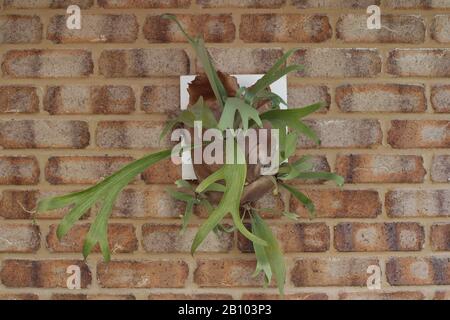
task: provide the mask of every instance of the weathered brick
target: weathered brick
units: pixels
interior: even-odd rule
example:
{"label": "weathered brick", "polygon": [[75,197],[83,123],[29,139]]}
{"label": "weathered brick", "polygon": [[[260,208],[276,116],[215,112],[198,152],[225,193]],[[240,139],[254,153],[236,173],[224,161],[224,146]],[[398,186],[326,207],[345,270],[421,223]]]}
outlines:
{"label": "weathered brick", "polygon": [[336,26],[337,38],[345,42],[350,43],[410,43],[415,44],[424,42],[426,29],[424,20],[421,17],[412,15],[381,15],[381,29],[373,29],[371,30],[367,28],[367,14],[363,14],[347,14],[340,16]]}
{"label": "weathered brick", "polygon": [[390,51],[387,63],[387,72],[392,75],[406,77],[446,77],[450,76],[450,51],[445,49],[395,49]]}
{"label": "weathered brick", "polygon": [[388,143],[394,148],[446,148],[450,147],[450,121],[442,120],[422,120],[424,121],[416,120],[393,120],[391,123],[391,127],[388,133]]}
{"label": "weathered brick", "polygon": [[[145,224],[142,228],[142,244],[145,251],[155,253],[190,252],[191,246],[194,238],[198,230],[198,226],[189,226],[181,235],[181,226],[173,224]],[[234,235],[233,233],[220,232],[219,234],[211,232],[205,239],[196,252],[227,252],[232,248]]]}
{"label": "weathered brick", "polygon": [[6,156],[2,156],[0,159],[0,185],[10,184],[11,185],[33,185],[38,183],[40,171],[38,163],[36,157],[22,157]]}
{"label": "weathered brick", "polygon": [[[309,161],[312,165],[311,172],[320,172],[318,171],[330,172],[330,167],[327,159],[325,155],[311,155],[311,159]],[[300,184],[322,184],[326,181],[325,180],[317,179],[296,179],[298,178],[291,180],[294,182]],[[293,162],[299,159],[295,156],[289,159],[289,162]]]}
{"label": "weathered brick", "polygon": [[[46,245],[50,252],[82,252],[84,241],[89,230],[91,224],[78,224],[71,228],[69,232],[59,241],[56,234],[57,224],[52,224],[46,238]],[[130,253],[136,251],[138,248],[138,241],[135,234],[135,229],[133,225],[127,224],[119,224],[115,223],[108,225],[108,241],[111,252],[116,253]],[[94,247],[93,252],[100,252],[98,244]]]}
{"label": "weathered brick", "polygon": [[431,104],[435,112],[444,113],[450,113],[450,85],[435,85],[437,86],[432,86],[431,91]]}
{"label": "weathered brick", "polygon": [[82,19],[81,29],[68,29],[66,25],[67,15],[59,15],[53,16],[50,20],[47,32],[47,39],[57,44],[64,43],[83,43],[87,42],[102,43],[131,43],[137,40],[139,26],[135,15],[129,14],[111,14],[103,15],[83,14]]}
{"label": "weathered brick", "polygon": [[133,89],[128,86],[114,85],[96,86],[74,85],[66,85],[62,86],[48,86],[44,98],[44,110],[53,115],[74,114],[127,114],[135,111],[135,98]]}
{"label": "weathered brick", "polygon": [[[349,120],[345,119],[318,119],[316,120],[306,120],[304,121],[317,135],[321,142],[320,147],[323,148],[370,148],[382,144],[382,133],[380,124],[378,120],[368,119],[353,119]],[[319,147],[315,142],[303,135],[299,137],[297,147],[300,148],[310,148]]]}
{"label": "weathered brick", "polygon": [[433,21],[430,28],[430,32],[431,38],[440,43],[449,43],[450,41],[450,34],[448,30],[449,30],[450,26],[450,16],[448,15],[436,15],[433,19]]}
{"label": "weathered brick", "polygon": [[180,89],[178,85],[154,84],[156,85],[145,86],[143,89],[140,101],[141,110],[145,111],[147,113],[161,113],[174,114],[180,110]]}
{"label": "weathered brick", "polygon": [[256,265],[256,260],[224,258],[226,259],[203,259],[197,260],[197,268],[194,273],[194,282],[201,287],[217,287],[221,288],[226,287],[260,287],[264,282],[262,273],[255,277],[253,275]]}
{"label": "weathered brick", "polygon": [[351,183],[419,183],[423,182],[426,172],[423,166],[423,160],[421,156],[409,155],[390,155],[368,154],[350,154],[346,155],[338,155],[336,162],[336,172],[345,178],[346,182]]}
{"label": "weathered brick", "polygon": [[[264,73],[281,57],[283,53],[281,49],[273,48],[259,48],[255,49],[249,48],[209,48],[208,50],[214,63],[218,69],[224,72],[232,74],[251,74]],[[197,58],[196,61],[197,71],[201,71],[202,68]]]}
{"label": "weathered brick", "polygon": [[0,252],[5,253],[19,253],[17,252],[31,253],[35,252],[39,249],[40,245],[40,234],[39,227],[35,225],[25,224],[0,224]]}
{"label": "weathered brick", "polygon": [[112,261],[107,263],[102,262],[97,265],[97,276],[99,285],[103,288],[179,288],[184,287],[188,274],[188,266],[184,261],[178,260],[158,260],[153,261]]}
{"label": "weathered brick", "polygon": [[386,264],[386,272],[387,280],[391,286],[408,285],[446,285],[450,284],[450,258],[446,257],[391,257]]}
{"label": "weathered brick", "polygon": [[125,77],[177,76],[189,73],[189,59],[185,51],[181,49],[169,49],[158,48],[154,49],[133,49],[125,50],[121,49],[113,50],[104,50],[101,54],[99,61],[99,66],[100,74],[108,78]]}
{"label": "weathered brick", "polygon": [[[304,69],[294,73],[300,77],[311,77],[315,78],[320,77],[336,78],[361,77],[373,77],[381,72],[381,58],[377,50],[371,49],[354,49],[332,48],[314,48],[312,49],[301,49],[294,53],[290,59],[290,63],[303,65]],[[323,63],[325,61],[328,63]]]}
{"label": "weathered brick", "polygon": [[[200,35],[204,40],[206,42],[225,43],[234,41],[235,35],[235,26],[233,22],[231,14],[205,14],[193,15],[184,14],[180,15],[176,15],[178,20],[183,26],[188,34]],[[180,42],[187,42],[186,38],[178,28],[175,22],[171,20],[162,18],[160,15],[148,15],[143,28],[145,38],[151,43]]]}
{"label": "weathered brick", "polygon": [[179,218],[184,212],[185,208],[185,204],[172,198],[165,190],[151,189],[147,190],[125,189],[119,196],[115,204],[113,212],[113,217],[122,218],[146,218],[150,217],[155,218]]}
{"label": "weathered brick", "polygon": [[109,300],[136,300],[135,296],[130,294],[131,295],[125,294],[120,295],[118,294],[52,294],[51,299],[54,300]]}
{"label": "weathered brick", "polygon": [[436,300],[450,300],[450,291],[446,290],[448,291],[436,291],[433,299]]}
{"label": "weathered brick", "polygon": [[328,87],[323,85],[305,85],[291,84],[288,88],[288,103],[290,108],[301,108],[315,103],[322,102],[324,105],[324,107],[315,112],[319,113],[325,113],[329,108],[331,102],[331,98]]}
{"label": "weathered brick", "polygon": [[102,121],[98,123],[96,133],[96,145],[102,148],[138,149],[167,147],[171,144],[169,135],[162,139],[160,137],[165,124],[165,122],[155,120],[151,121]]}
{"label": "weathered brick", "polygon": [[20,78],[58,78],[65,77],[69,78],[78,77],[86,77],[93,73],[93,64],[91,52],[83,50],[79,50],[75,49],[71,50],[44,50],[33,49],[29,50],[11,50],[6,52],[3,57],[2,70],[5,76]]}
{"label": "weathered brick", "polygon": [[425,237],[424,227],[417,223],[406,223],[340,223],[334,227],[334,246],[338,251],[349,252],[380,251],[420,251],[424,245]]}
{"label": "weathered brick", "polygon": [[259,42],[293,42],[314,43],[326,41],[331,38],[332,30],[328,17],[324,15],[315,14],[311,15],[301,14],[245,14],[241,16],[241,22],[239,31],[240,37],[243,41],[248,43]]}
{"label": "weathered brick", "polygon": [[87,122],[83,121],[45,120],[24,120],[14,121],[8,121],[0,122],[0,144],[3,148],[8,149],[37,148],[70,148],[81,149],[89,146],[90,137],[89,128]]}
{"label": "weathered brick", "polygon": [[157,163],[150,167],[145,171],[143,172],[142,177],[146,184],[173,184],[175,180],[181,179],[181,165],[175,165],[170,159],[166,159],[168,160],[163,160]]}
{"label": "weathered brick", "polygon": [[2,27],[0,30],[0,44],[10,44],[33,43],[39,43],[42,38],[42,24],[39,17],[35,15],[31,16],[23,15],[6,15],[4,16],[0,16],[0,24]]}
{"label": "weathered brick", "polygon": [[39,98],[37,94],[37,88],[30,86],[0,86],[0,113],[35,113],[39,111]]}
{"label": "weathered brick", "polygon": [[39,300],[39,296],[35,294],[20,293],[18,294],[10,293],[12,294],[5,293],[7,294],[0,294],[0,300]]}
{"label": "weathered brick", "polygon": [[[377,191],[373,190],[356,190],[322,189],[303,189],[302,192],[310,198],[315,205],[317,217],[322,218],[374,218],[381,214],[382,205]],[[300,202],[293,197],[290,198],[290,210],[297,213],[302,217],[308,217],[308,211]]]}
{"label": "weathered brick", "polygon": [[[270,226],[281,247],[283,252],[323,252],[329,250],[330,240],[330,234],[328,226],[324,223],[292,223],[288,224],[271,224]],[[253,247],[252,242],[240,234],[238,234],[238,248],[243,252],[253,252]]]}
{"label": "weathered brick", "polygon": [[334,257],[330,258],[308,258],[297,260],[291,273],[291,280],[296,287],[335,286],[366,286],[367,276],[367,268],[372,265],[379,265],[378,259],[372,258],[360,258],[338,257]]}
{"label": "weathered brick", "polygon": [[[259,199],[251,204],[253,207],[258,210],[259,214],[264,218],[278,218],[281,216],[281,212],[285,210],[285,205],[284,200],[281,194],[275,195],[269,191]],[[207,217],[207,215],[204,216]]]}
{"label": "weathered brick", "polygon": [[381,0],[291,0],[291,3],[295,6],[300,9],[315,8],[340,8],[361,9],[365,9],[371,5],[379,5]]}
{"label": "weathered brick", "polygon": [[14,287],[57,288],[67,288],[67,279],[68,275],[66,272],[67,268],[72,265],[76,265],[80,267],[81,275],[80,284],[82,288],[87,288],[91,283],[92,277],[91,272],[85,262],[77,260],[17,260],[10,259],[4,260],[0,275],[2,283],[7,287]]}
{"label": "weathered brick", "polygon": [[389,8],[402,9],[422,9],[443,8],[450,8],[450,4],[445,0],[385,0],[384,5],[385,6]]}
{"label": "weathered brick", "polygon": [[430,231],[430,237],[432,250],[437,251],[450,251],[450,224],[446,223],[436,223],[431,226]]}
{"label": "weathered brick", "polygon": [[381,292],[369,292],[366,291],[362,292],[343,292],[339,293],[339,299],[342,300],[422,300],[425,298],[423,293],[416,291],[407,291],[385,292],[387,291]]}
{"label": "weathered brick", "polygon": [[385,205],[388,216],[393,217],[443,217],[450,216],[450,190],[446,190],[444,189],[440,190],[391,190],[387,192],[386,197]]}
{"label": "weathered brick", "polygon": [[437,182],[441,182],[445,183],[446,182],[450,182],[450,155],[437,155],[433,157],[433,160],[431,170],[431,177],[432,181]]}
{"label": "weathered brick", "polygon": [[241,299],[244,300],[300,300],[328,300],[328,295],[325,293],[314,293],[302,293],[286,294],[281,298],[279,294],[259,293],[243,293]]}
{"label": "weathered brick", "polygon": [[92,7],[94,2],[93,0],[32,0],[34,1],[26,0],[4,0],[4,8],[31,9],[42,9],[46,8],[55,9],[65,9],[71,5],[77,5],[82,9],[86,9]]}
{"label": "weathered brick", "polygon": [[231,300],[233,299],[231,295],[225,294],[203,293],[194,294],[162,293],[155,293],[148,296],[148,300]]}
{"label": "weathered brick", "polygon": [[1,192],[0,201],[0,217],[7,219],[30,219],[33,215],[32,210],[36,207],[38,196],[38,191],[32,190],[5,190]]}
{"label": "weathered brick", "polygon": [[204,8],[234,8],[238,7],[245,8],[278,8],[285,4],[287,0],[196,0],[197,4],[198,4]]}
{"label": "weathered brick", "polygon": [[357,84],[353,85],[343,85],[336,88],[335,96],[336,102],[341,111],[348,112],[423,112],[426,110],[427,102],[425,94],[425,89],[423,85],[384,84]]}
{"label": "weathered brick", "polygon": [[52,184],[90,184],[95,183],[104,178],[112,174],[119,169],[133,160],[131,157],[122,157],[118,156],[114,157],[100,156],[63,156],[59,157],[50,157],[46,165],[45,172],[45,176],[47,181]]}
{"label": "weathered brick", "polygon": [[131,0],[133,1],[127,0],[98,0],[98,5],[104,8],[113,8],[111,9],[120,8],[188,8],[192,0]]}

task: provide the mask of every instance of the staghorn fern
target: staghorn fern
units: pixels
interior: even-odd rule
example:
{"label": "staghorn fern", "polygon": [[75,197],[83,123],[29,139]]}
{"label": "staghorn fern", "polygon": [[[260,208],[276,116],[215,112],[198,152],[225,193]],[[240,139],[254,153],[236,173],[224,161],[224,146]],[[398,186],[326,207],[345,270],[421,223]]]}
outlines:
{"label": "staghorn fern", "polygon": [[[168,190],[169,194],[176,199],[186,203],[186,209],[182,222],[182,231],[186,228],[193,213],[194,206],[201,205],[208,211],[208,218],[200,227],[192,244],[191,251],[193,255],[211,231],[239,232],[252,241],[257,261],[255,275],[263,272],[265,284],[269,284],[274,276],[280,293],[283,295],[286,271],[282,252],[269,226],[249,203],[268,192],[280,186],[288,191],[306,207],[313,217],[314,205],[307,196],[286,182],[293,179],[313,179],[332,180],[340,187],[343,183],[343,178],[332,173],[324,172],[311,172],[312,165],[306,155],[292,164],[284,162],[275,176],[263,176],[250,184],[246,183],[249,165],[245,164],[245,155],[234,145],[238,160],[231,164],[227,164],[203,179],[196,186],[181,180],[175,182],[177,188]],[[290,72],[300,70],[301,66],[295,65],[285,66],[287,60],[296,50],[288,50],[262,78],[249,88],[237,88],[235,96],[230,96],[221,80],[225,75],[217,72],[200,37],[193,38],[187,34],[173,15],[164,15],[164,18],[174,20],[195,51],[203,66],[208,82],[219,108],[219,120],[214,114],[211,108],[211,100],[207,103],[202,96],[186,110],[182,111],[178,117],[169,121],[163,131],[162,137],[179,124],[192,129],[194,121],[201,121],[206,128],[216,128],[220,130],[242,128],[260,128],[265,123],[269,123],[271,127],[279,129],[280,137],[280,145],[279,152],[281,161],[287,160],[294,154],[299,135],[305,135],[314,141],[320,143],[315,133],[300,119],[323,107],[322,102],[298,109],[280,109],[280,105],[287,103],[268,89],[271,84]],[[94,246],[98,243],[105,261],[110,261],[110,252],[107,236],[108,220],[117,197],[124,187],[148,167],[171,156],[171,150],[164,150],[144,157],[129,164],[99,183],[83,191],[43,200],[39,202],[37,210],[41,212],[69,206],[73,206],[69,213],[62,219],[57,230],[57,236],[61,240],[86,211],[99,203],[100,207],[97,213],[84,242],[83,253],[85,258],[90,254]],[[229,213],[232,218],[234,226],[229,229],[220,223]],[[271,109],[260,114],[257,109],[260,103],[270,103]],[[209,197],[211,193],[220,194],[220,201],[214,205]],[[295,213],[283,212],[286,217],[295,220],[299,218]],[[247,215],[251,224],[251,230],[247,229],[243,222]]]}

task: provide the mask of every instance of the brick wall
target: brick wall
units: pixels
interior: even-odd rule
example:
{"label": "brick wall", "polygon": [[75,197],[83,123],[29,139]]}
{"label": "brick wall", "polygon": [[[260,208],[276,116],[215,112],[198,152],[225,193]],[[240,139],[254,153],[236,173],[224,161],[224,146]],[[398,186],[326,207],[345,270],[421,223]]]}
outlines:
{"label": "brick wall", "polygon": [[[222,71],[234,73],[263,73],[287,48],[302,48],[291,60],[305,65],[305,70],[289,77],[289,103],[296,107],[323,100],[329,107],[308,120],[324,142],[319,149],[306,141],[299,141],[299,154],[314,154],[315,168],[339,172],[348,181],[342,190],[318,181],[300,186],[316,202],[318,217],[310,222],[303,207],[292,201],[287,205],[303,217],[297,224],[276,216],[270,221],[286,254],[288,270],[287,299],[415,298],[450,299],[450,80],[450,1],[398,0],[164,0],[34,0],[3,0],[0,22],[0,147],[0,298],[81,299],[111,298],[126,299],[209,298],[275,298],[277,288],[261,289],[262,279],[251,277],[255,264],[248,241],[238,235],[211,235],[193,258],[188,249],[202,216],[198,216],[182,238],[178,233],[183,208],[164,193],[165,185],[179,177],[179,170],[166,161],[149,170],[122,193],[115,209],[109,230],[113,262],[105,264],[97,253],[82,262],[81,247],[90,222],[89,215],[59,243],[54,229],[66,209],[43,213],[32,223],[37,198],[80,189],[97,181],[131,160],[159,147],[157,139],[164,119],[179,108],[178,75],[196,72],[200,68],[191,50],[171,21],[160,21],[161,13],[175,12],[190,32],[200,32],[210,45],[212,57]],[[82,9],[82,31],[75,31],[65,28],[65,7],[77,3]],[[366,6],[381,3],[383,30],[369,31],[366,27]],[[380,265],[382,273],[382,291],[368,291],[365,287],[368,265]],[[65,290],[67,265],[78,264],[82,271],[81,291]],[[283,203],[268,197],[259,205],[281,207]]]}

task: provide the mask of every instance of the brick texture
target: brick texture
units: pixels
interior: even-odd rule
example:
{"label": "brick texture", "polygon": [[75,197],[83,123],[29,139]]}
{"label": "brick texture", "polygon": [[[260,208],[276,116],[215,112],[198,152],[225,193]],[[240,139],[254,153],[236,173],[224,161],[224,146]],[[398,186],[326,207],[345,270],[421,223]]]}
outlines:
{"label": "brick texture", "polygon": [[[167,160],[148,168],[118,195],[108,225],[108,239],[113,261],[105,263],[97,245],[85,262],[81,254],[84,239],[97,214],[100,203],[88,210],[61,241],[55,234],[60,220],[70,212],[72,206],[36,213],[39,200],[82,190],[100,181],[128,163],[154,151],[172,147],[175,143],[159,137],[165,121],[180,114],[180,76],[204,71],[199,59],[174,22],[161,17],[166,12],[176,15],[189,34],[202,36],[217,69],[230,74],[264,74],[290,48],[299,48],[285,64],[301,64],[304,68],[287,76],[287,101],[290,108],[301,108],[321,101],[325,107],[303,119],[321,138],[320,146],[302,135],[290,163],[305,155],[311,156],[312,171],[336,172],[346,179],[343,188],[322,179],[295,179],[288,181],[311,199],[317,211],[312,219],[304,205],[281,187],[249,205],[265,218],[285,253],[287,278],[285,300],[400,300],[450,300],[450,219],[450,83],[450,1],[444,0],[9,0],[0,1],[0,300],[121,300],[280,299],[274,280],[265,290],[262,275],[252,277],[256,263],[251,242],[237,231],[210,233],[194,257],[189,254],[195,233],[209,216],[204,207],[196,205],[184,234],[179,231],[186,204],[171,197],[166,190],[181,178],[181,167]],[[82,268],[82,292],[68,292],[66,267],[75,264]],[[367,290],[368,266],[379,265],[383,274],[381,290]],[[68,5],[78,5],[82,11],[81,30],[69,29],[66,24]],[[381,7],[381,29],[367,29],[367,9],[371,4]],[[282,211],[297,214],[298,220],[289,219]],[[234,225],[228,215],[224,225]]]}

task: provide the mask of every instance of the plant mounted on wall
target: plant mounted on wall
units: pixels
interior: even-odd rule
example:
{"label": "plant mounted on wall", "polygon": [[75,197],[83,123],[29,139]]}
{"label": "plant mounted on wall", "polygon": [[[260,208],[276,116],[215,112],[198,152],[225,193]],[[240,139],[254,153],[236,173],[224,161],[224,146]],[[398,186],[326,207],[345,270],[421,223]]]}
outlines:
{"label": "plant mounted on wall", "polygon": [[[277,152],[281,165],[276,173],[271,175],[263,175],[264,164],[260,163],[248,163],[249,151],[240,148],[234,136],[227,137],[228,142],[232,141],[231,150],[227,145],[226,152],[234,154],[233,161],[220,165],[194,164],[194,170],[198,178],[197,184],[182,180],[175,181],[177,188],[167,191],[176,199],[187,203],[182,222],[182,231],[186,228],[196,206],[202,206],[208,213],[208,217],[200,227],[192,243],[191,252],[194,253],[211,231],[233,232],[236,230],[252,242],[257,261],[255,275],[263,271],[265,283],[270,283],[273,275],[279,290],[283,294],[286,273],[283,255],[279,245],[269,226],[261,216],[260,210],[251,205],[269,192],[277,192],[279,187],[283,188],[299,201],[314,215],[314,205],[308,197],[286,182],[293,179],[311,179],[332,180],[339,185],[343,185],[343,178],[332,173],[311,171],[312,167],[309,157],[305,156],[296,161],[287,161],[295,152],[299,135],[305,135],[320,144],[317,136],[301,119],[324,106],[320,103],[294,109],[281,109],[280,106],[285,103],[282,98],[270,91],[270,85],[282,77],[301,68],[297,65],[286,66],[286,61],[296,50],[289,50],[278,60],[268,72],[253,85],[247,88],[239,87],[235,78],[216,70],[205,47],[203,39],[199,37],[193,38],[187,34],[173,15],[164,15],[165,18],[174,20],[190,43],[203,66],[204,72],[200,74],[189,84],[189,108],[183,111],[174,119],[169,120],[161,135],[166,135],[176,126],[181,126],[190,130],[194,130],[195,121],[200,121],[205,129],[215,128],[222,132],[229,129],[247,131],[250,127],[257,130],[278,129]],[[69,213],[64,216],[57,229],[57,236],[61,240],[86,211],[95,205],[99,208],[84,241],[83,254],[86,258],[98,242],[105,261],[110,261],[110,252],[107,236],[108,220],[111,214],[115,200],[123,188],[150,166],[160,161],[171,157],[172,150],[165,150],[145,156],[129,164],[97,184],[82,191],[39,201],[38,208],[40,212],[71,206]],[[235,226],[230,228],[221,224],[229,213]],[[279,212],[292,219],[297,219],[297,215],[287,212]],[[247,228],[244,221],[248,221],[251,227]],[[199,146],[188,146],[193,150]]]}

